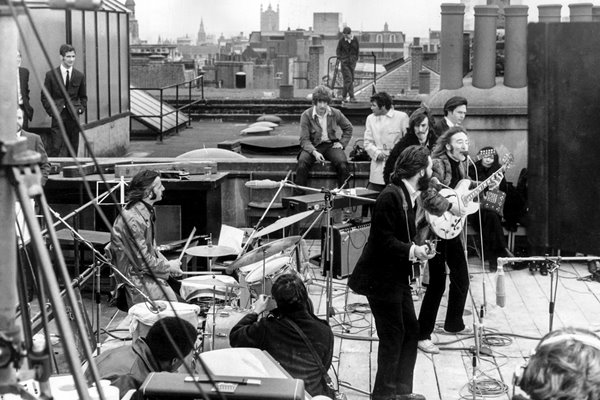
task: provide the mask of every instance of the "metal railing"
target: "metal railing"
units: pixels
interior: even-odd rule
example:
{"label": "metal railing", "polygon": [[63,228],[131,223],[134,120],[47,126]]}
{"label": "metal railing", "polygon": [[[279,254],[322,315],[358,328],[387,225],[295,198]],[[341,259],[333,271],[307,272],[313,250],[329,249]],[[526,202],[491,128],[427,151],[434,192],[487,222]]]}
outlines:
{"label": "metal railing", "polygon": [[[163,142],[163,132],[164,134],[163,121],[165,116],[175,113],[175,132],[179,133],[179,113],[184,110],[187,110],[188,119],[187,124],[188,128],[191,124],[191,115],[190,108],[194,105],[204,101],[204,76],[200,74],[200,76],[184,82],[170,85],[159,88],[152,87],[150,88],[130,88],[130,92],[135,91],[144,91],[148,92],[155,91],[159,91],[158,101],[160,102],[160,114],[135,115],[136,117],[145,118],[160,118],[160,127],[158,137],[158,141]],[[175,88],[175,103],[174,110],[165,113],[163,107],[164,105],[165,91],[174,88]],[[180,106],[180,87],[188,84],[188,89],[187,102]],[[192,101],[192,86],[201,87],[201,98]],[[131,121],[130,123],[130,132],[131,130]]]}
{"label": "metal railing", "polygon": [[[327,79],[326,84],[329,88],[333,90],[338,89],[343,89],[344,86],[336,86],[337,79],[338,75],[341,75],[340,67],[341,61],[337,56],[330,56],[327,62],[327,73],[326,77]],[[373,85],[376,86],[377,76],[377,58],[374,52],[371,52],[371,54],[362,54],[361,57],[373,57]],[[330,71],[330,67],[333,63],[332,62],[333,59],[336,59],[335,66],[334,65],[333,75],[331,76]],[[343,85],[343,77],[342,79],[342,85]],[[332,77],[330,81],[330,76]]]}

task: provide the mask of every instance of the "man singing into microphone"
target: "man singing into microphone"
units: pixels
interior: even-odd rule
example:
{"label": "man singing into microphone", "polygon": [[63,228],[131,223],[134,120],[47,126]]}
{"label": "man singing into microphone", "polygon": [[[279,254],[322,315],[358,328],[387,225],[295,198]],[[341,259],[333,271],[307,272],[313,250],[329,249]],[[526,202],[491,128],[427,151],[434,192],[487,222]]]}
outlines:
{"label": "man singing into microphone", "polygon": [[[427,353],[439,353],[439,349],[431,340],[441,299],[445,290],[446,276],[445,267],[446,263],[450,271],[450,285],[447,310],[444,325],[444,331],[450,333],[471,334],[472,330],[463,323],[463,314],[469,287],[469,273],[464,251],[463,234],[451,239],[440,239],[437,245],[437,255],[429,261],[430,280],[424,297],[419,316],[419,324],[420,330],[418,348]],[[449,129],[438,138],[432,154],[433,162],[433,180],[440,183],[437,188],[447,187],[454,188],[461,179],[468,179],[468,155],[469,143],[466,129],[460,126],[456,126]],[[461,207],[458,202],[451,202],[439,195],[440,201],[445,202],[445,209],[457,216],[466,216],[465,207]],[[494,182],[491,187],[498,184]]]}
{"label": "man singing into microphone", "polygon": [[413,373],[417,355],[418,325],[411,293],[410,280],[413,261],[431,259],[434,254],[426,245],[415,245],[416,227],[416,206],[420,190],[427,190],[432,171],[432,161],[427,148],[415,145],[407,148],[400,154],[391,178],[391,184],[387,185],[379,195],[375,204],[368,241],[348,282],[349,287],[356,292],[367,297],[376,325],[379,342],[377,373],[371,399],[377,400],[397,399],[402,400],[425,400],[424,396],[413,393]]}

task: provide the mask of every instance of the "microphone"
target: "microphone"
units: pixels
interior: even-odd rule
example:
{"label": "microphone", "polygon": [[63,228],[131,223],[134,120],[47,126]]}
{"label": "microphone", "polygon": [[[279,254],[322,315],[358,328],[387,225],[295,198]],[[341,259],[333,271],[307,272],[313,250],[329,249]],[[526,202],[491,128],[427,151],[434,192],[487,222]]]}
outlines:
{"label": "microphone", "polygon": [[256,189],[274,189],[279,187],[280,183],[281,182],[271,180],[269,179],[265,179],[261,180],[251,180],[245,183],[245,186],[249,188]]}
{"label": "microphone", "polygon": [[496,305],[503,308],[505,305],[505,289],[504,274],[503,265],[498,265],[496,281]]}

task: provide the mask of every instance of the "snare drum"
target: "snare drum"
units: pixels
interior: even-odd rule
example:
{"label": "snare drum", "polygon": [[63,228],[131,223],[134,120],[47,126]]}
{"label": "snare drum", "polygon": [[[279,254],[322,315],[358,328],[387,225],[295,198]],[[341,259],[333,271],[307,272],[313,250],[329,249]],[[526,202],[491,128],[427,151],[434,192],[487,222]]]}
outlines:
{"label": "snare drum", "polygon": [[284,274],[295,273],[294,267],[292,265],[289,257],[280,257],[265,262],[264,269],[264,275],[265,287],[263,287],[263,267],[262,263],[249,273],[246,275],[245,280],[251,292],[255,295],[263,294],[270,295],[273,282],[280,276]]}
{"label": "snare drum", "polygon": [[[216,307],[218,308],[211,307],[206,316],[205,331],[203,342],[203,351],[208,351],[217,349],[230,348],[229,336],[232,328],[245,316],[251,312],[250,310],[242,309],[236,309],[227,305],[226,307]],[[214,337],[214,347],[213,344],[213,335]]]}

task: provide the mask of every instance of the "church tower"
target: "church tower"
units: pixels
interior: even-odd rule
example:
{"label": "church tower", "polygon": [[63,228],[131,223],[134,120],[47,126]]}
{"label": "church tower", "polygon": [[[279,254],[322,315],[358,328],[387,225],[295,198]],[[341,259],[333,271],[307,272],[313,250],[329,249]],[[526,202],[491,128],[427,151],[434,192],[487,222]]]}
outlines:
{"label": "church tower", "polygon": [[197,46],[206,42],[206,34],[203,23],[203,19],[201,18],[200,28],[199,29],[197,37]]}
{"label": "church tower", "polygon": [[277,11],[273,10],[270,3],[268,7],[264,12],[262,4],[261,3],[260,14],[260,32],[272,32],[279,31],[279,5],[277,5]]}
{"label": "church tower", "polygon": [[140,44],[139,33],[139,27],[137,19],[135,17],[135,0],[126,0],[125,6],[131,11],[129,18],[129,23],[130,35],[129,39],[131,44]]}

